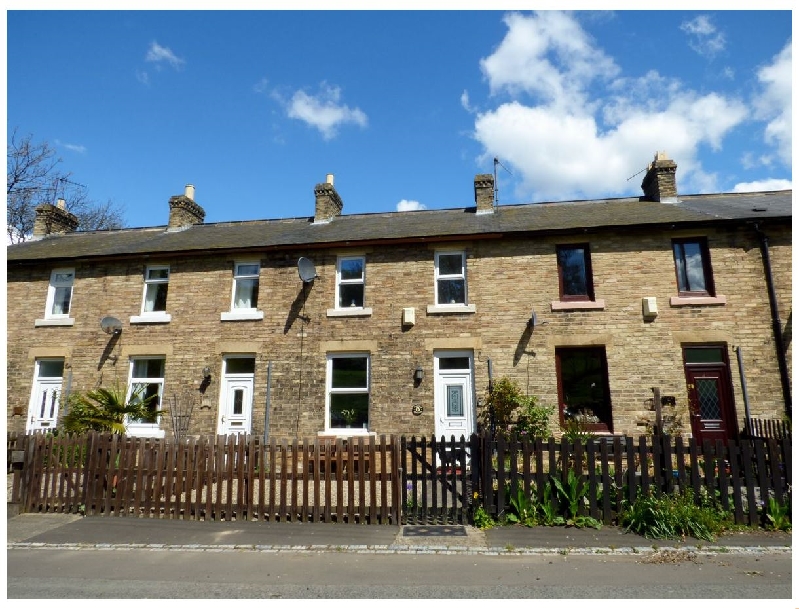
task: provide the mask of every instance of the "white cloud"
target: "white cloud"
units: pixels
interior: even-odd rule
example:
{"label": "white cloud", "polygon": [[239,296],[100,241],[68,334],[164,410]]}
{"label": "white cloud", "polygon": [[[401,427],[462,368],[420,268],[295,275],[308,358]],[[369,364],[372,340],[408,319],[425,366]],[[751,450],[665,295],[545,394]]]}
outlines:
{"label": "white cloud", "polygon": [[685,21],[680,25],[680,29],[689,35],[689,46],[700,55],[711,58],[725,49],[726,41],[723,33],[717,31],[709,16],[705,15],[700,15],[691,20]]}
{"label": "white cloud", "polygon": [[783,179],[767,179],[744,183],[739,183],[735,185],[733,192],[757,192],[766,191],[787,190],[792,189],[792,181]]}
{"label": "white cloud", "polygon": [[417,201],[411,200],[407,200],[403,199],[397,204],[396,208],[398,212],[411,211],[424,210],[428,208],[426,206]]}
{"label": "white cloud", "polygon": [[180,69],[185,62],[184,60],[176,56],[170,48],[161,46],[155,40],[150,45],[144,61],[153,62],[159,65],[163,62],[167,63],[175,69]]}
{"label": "white cloud", "polygon": [[142,84],[149,85],[149,76],[147,72],[138,70],[136,72],[136,77]]}
{"label": "white cloud", "polygon": [[680,82],[652,71],[638,78],[621,76],[615,63],[591,43],[573,16],[561,13],[546,13],[529,16],[511,15],[505,18],[508,33],[492,55],[480,61],[492,94],[503,92],[513,98],[475,116],[474,137],[484,148],[480,163],[495,156],[513,165],[512,174],[519,179],[516,196],[528,200],[640,195],[641,171],[657,151],[664,151],[678,163],[678,187],[681,192],[705,192],[715,187],[718,177],[703,170],[698,159],[700,146],[719,150],[729,132],[748,118],[746,105],[740,100],[717,93],[700,94],[686,89]]}
{"label": "white cloud", "polygon": [[56,138],[55,144],[68,150],[82,154],[87,151],[86,147],[82,145],[71,144],[62,142]]}
{"label": "white cloud", "polygon": [[267,91],[268,83],[268,79],[264,77],[258,81],[254,86],[253,84],[253,90],[257,93],[262,93]]}
{"label": "white cloud", "polygon": [[611,78],[619,72],[616,64],[599,49],[594,46],[587,35],[570,15],[553,11],[544,11],[529,17],[514,13],[505,16],[504,21],[508,28],[506,36],[492,55],[480,61],[480,67],[487,79],[492,95],[504,92],[514,95],[526,93],[541,101],[557,106],[572,107],[586,103],[585,89],[592,80]]}
{"label": "white cloud", "polygon": [[792,165],[792,54],[791,41],[789,41],[779,54],[774,57],[772,62],[759,70],[757,75],[763,89],[754,100],[757,119],[768,121],[765,129],[764,138],[766,143],[776,147],[780,160],[788,167]]}
{"label": "white cloud", "polygon": [[337,134],[339,127],[345,124],[354,124],[364,128],[368,125],[368,120],[366,114],[358,108],[351,109],[346,105],[340,103],[341,91],[339,87],[331,86],[323,82],[317,95],[313,96],[301,90],[294,93],[288,102],[287,113],[290,118],[298,119],[319,130],[325,140],[333,139]]}
{"label": "white cloud", "polygon": [[460,99],[461,105],[467,112],[473,112],[473,108],[470,105],[469,94],[465,89],[461,95]]}

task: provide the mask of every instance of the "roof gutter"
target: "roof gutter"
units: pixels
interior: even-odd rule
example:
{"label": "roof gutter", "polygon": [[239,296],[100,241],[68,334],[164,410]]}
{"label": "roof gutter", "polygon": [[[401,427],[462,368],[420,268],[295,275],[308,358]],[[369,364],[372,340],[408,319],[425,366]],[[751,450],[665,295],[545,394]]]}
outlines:
{"label": "roof gutter", "polygon": [[760,229],[759,224],[755,223],[754,228],[760,238],[760,246],[763,262],[771,312],[772,324],[782,389],[785,405],[785,410],[788,417],[792,417],[792,409],[791,392],[782,329],[782,324],[779,312],[770,259],[768,238]]}

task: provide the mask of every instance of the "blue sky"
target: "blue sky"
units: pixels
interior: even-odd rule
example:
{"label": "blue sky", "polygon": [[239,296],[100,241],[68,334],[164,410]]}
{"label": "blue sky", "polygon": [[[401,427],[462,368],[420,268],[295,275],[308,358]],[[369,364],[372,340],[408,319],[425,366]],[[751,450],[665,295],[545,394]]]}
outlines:
{"label": "blue sky", "polygon": [[7,138],[13,129],[53,144],[62,160],[61,166],[98,201],[112,200],[124,207],[127,226],[162,226],[168,219],[168,199],[192,183],[207,222],[313,216],[313,187],[332,172],[346,214],[473,206],[473,175],[492,172],[498,157],[499,204],[640,195],[641,172],[659,149],[678,162],[677,183],[681,194],[792,188],[791,11],[600,11],[594,12],[434,11],[92,12],[88,11],[7,11]]}

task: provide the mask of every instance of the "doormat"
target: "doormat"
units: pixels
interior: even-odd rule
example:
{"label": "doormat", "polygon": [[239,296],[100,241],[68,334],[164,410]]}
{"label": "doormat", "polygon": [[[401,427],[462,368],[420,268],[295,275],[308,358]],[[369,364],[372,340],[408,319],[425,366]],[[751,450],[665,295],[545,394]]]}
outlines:
{"label": "doormat", "polygon": [[402,535],[408,537],[433,537],[456,536],[467,536],[466,529],[464,525],[404,525]]}

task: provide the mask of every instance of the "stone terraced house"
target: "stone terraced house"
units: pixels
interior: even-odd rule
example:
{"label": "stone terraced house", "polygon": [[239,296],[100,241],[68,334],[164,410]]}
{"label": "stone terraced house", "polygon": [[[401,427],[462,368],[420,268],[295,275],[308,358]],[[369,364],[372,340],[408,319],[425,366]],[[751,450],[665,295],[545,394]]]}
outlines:
{"label": "stone terraced house", "polygon": [[594,432],[639,435],[652,417],[655,398],[684,417],[685,432],[704,439],[737,435],[746,417],[780,418],[790,413],[791,312],[791,191],[679,196],[676,187],[676,163],[659,153],[647,169],[641,197],[496,206],[493,175],[481,174],[474,178],[475,203],[453,209],[346,215],[331,176],[316,187],[314,216],[206,224],[192,186],[170,200],[167,226],[76,233],[76,218],[57,205],[40,205],[32,240],[7,247],[7,427],[17,432],[56,428],[67,394],[102,386],[157,395],[164,413],[156,423],[129,421],[129,434],[171,437],[176,425],[190,435],[244,433],[280,438],[365,434],[456,435],[475,432],[490,382],[508,376],[544,404],[556,405],[555,434],[568,418],[580,417]]}

